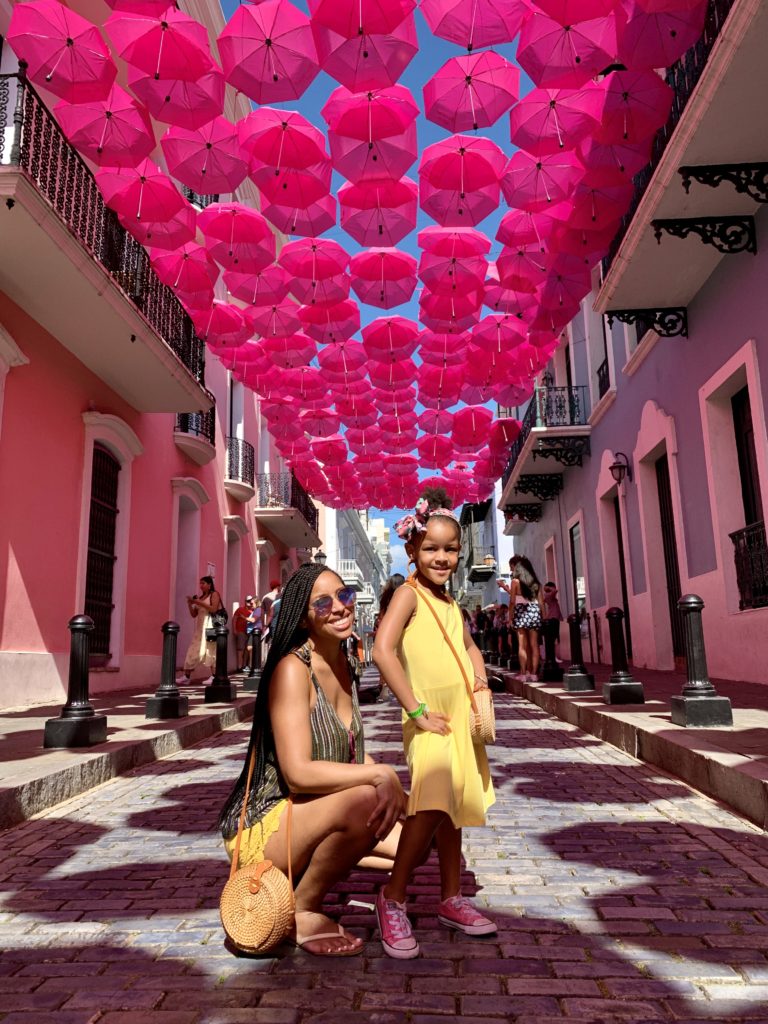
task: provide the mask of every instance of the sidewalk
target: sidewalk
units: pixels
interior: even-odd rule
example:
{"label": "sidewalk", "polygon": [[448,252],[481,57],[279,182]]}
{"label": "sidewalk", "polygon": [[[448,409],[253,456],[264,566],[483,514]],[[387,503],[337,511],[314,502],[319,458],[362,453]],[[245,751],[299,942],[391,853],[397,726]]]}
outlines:
{"label": "sidewalk", "polygon": [[[184,718],[163,721],[145,719],[145,702],[152,692],[119,691],[90,698],[97,714],[107,714],[107,742],[92,747],[73,749],[45,749],[42,745],[46,719],[59,716],[62,705],[42,705],[0,712],[0,829],[6,828],[141,765],[156,761],[213,735],[252,715],[255,695],[243,691],[233,704],[203,704],[203,683],[194,682],[180,687],[182,693],[190,698],[190,715]],[[244,677],[235,675],[231,678],[240,686]]]}
{"label": "sidewalk", "polygon": [[698,790],[724,803],[762,828],[768,827],[768,685],[713,679],[718,695],[731,698],[735,726],[731,728],[685,728],[674,725],[670,718],[669,697],[680,694],[686,681],[685,673],[651,671],[630,667],[633,677],[644,684],[645,703],[641,705],[606,705],[602,700],[602,685],[610,675],[610,665],[592,664],[586,667],[595,675],[596,689],[594,693],[568,693],[557,684],[521,683],[510,672],[488,665],[489,673],[499,675],[505,680],[508,692],[521,696],[564,721],[606,741],[637,758],[673,774]]}

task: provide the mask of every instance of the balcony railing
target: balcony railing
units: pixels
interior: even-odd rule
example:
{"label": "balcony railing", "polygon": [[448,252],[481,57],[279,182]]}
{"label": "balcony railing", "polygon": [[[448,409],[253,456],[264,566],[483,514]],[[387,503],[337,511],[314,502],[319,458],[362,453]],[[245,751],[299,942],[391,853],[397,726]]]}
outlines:
{"label": "balcony railing", "polygon": [[634,196],[603,261],[603,277],[607,275],[642,198],[654,174],[663,154],[707,63],[710,54],[735,0],[709,0],[709,6],[702,35],[697,43],[679,60],[666,71],[665,79],[673,91],[672,108],[667,122],[658,132],[655,138],[650,162],[634,179]]}
{"label": "balcony railing", "polygon": [[600,364],[597,370],[598,395],[601,398],[608,392],[610,385],[609,366],[607,358]]}
{"label": "balcony railing", "polygon": [[217,194],[199,194],[189,187],[182,185],[181,192],[188,201],[199,208],[204,209],[210,205],[219,202],[220,196]]}
{"label": "balcony railing", "polygon": [[533,428],[552,427],[585,426],[587,421],[586,386],[574,386],[572,387],[540,387],[535,389],[526,413],[522,421],[520,433],[511,446],[507,465],[502,476],[502,486],[506,484]]}
{"label": "balcony railing", "polygon": [[351,585],[358,585],[362,591],[364,584],[364,574],[359,564],[353,559],[340,559],[337,564],[337,568],[340,575],[346,584]]}
{"label": "balcony railing", "polygon": [[205,412],[177,414],[176,418],[175,431],[181,433],[193,436],[209,442],[211,445],[215,445],[215,408]]}
{"label": "balcony railing", "polygon": [[759,522],[730,534],[734,547],[734,555],[738,587],[740,596],[739,606],[741,610],[768,606],[768,545],[766,541],[766,530],[764,522]]}
{"label": "balcony railing", "polygon": [[18,73],[0,75],[0,164],[9,164],[22,170],[72,233],[106,271],[144,317],[157,335],[162,338],[200,385],[204,385],[204,343],[196,336],[193,323],[172,291],[159,280],[143,247],[122,227],[115,213],[106,207],[93,176],[85,163],[63,134],[57,123],[27,79],[22,68]]}
{"label": "balcony railing", "polygon": [[303,487],[291,472],[258,474],[255,479],[258,507],[265,508],[295,508],[316,534],[318,526],[318,511]]}
{"label": "balcony railing", "polygon": [[235,437],[227,437],[227,479],[240,482],[254,488],[255,455],[253,446],[245,440]]}

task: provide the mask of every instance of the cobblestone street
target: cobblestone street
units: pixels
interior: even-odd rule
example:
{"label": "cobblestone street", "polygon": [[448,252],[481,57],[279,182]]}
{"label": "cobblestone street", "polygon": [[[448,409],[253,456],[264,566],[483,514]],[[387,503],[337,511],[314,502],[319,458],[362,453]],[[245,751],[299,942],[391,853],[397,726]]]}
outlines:
{"label": "cobblestone street", "polygon": [[[363,957],[331,961],[292,951],[264,960],[234,958],[223,947],[217,907],[227,865],[215,826],[216,814],[242,760],[248,725],[240,725],[183,752],[102,786],[0,836],[3,901],[0,916],[0,1020],[5,1024],[372,1024],[428,1024],[446,1016],[470,1024],[504,1020],[540,1024],[556,1021],[768,1021],[768,841],[760,831],[678,782],[512,697],[498,697],[499,743],[491,749],[498,798],[487,829],[465,833],[465,891],[496,913],[499,935],[473,942],[440,929],[433,914],[438,869],[432,862],[420,870],[410,899],[423,957],[400,963],[382,955],[369,905],[381,876],[359,871],[333,895],[343,922],[370,940]],[[395,705],[383,702],[364,710],[370,751],[394,764],[402,759]]]}

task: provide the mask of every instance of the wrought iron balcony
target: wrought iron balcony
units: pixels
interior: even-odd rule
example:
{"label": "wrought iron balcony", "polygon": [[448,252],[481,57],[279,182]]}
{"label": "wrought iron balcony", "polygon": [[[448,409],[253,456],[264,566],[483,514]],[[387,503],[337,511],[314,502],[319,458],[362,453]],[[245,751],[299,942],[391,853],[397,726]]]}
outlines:
{"label": "wrought iron balcony", "polygon": [[768,544],[766,540],[765,522],[758,522],[730,534],[734,547],[734,555],[738,587],[740,597],[739,608],[743,610],[768,606]]}
{"label": "wrought iron balcony", "polygon": [[587,425],[588,407],[585,386],[567,387],[540,387],[535,389],[522,423],[519,435],[511,446],[507,465],[502,476],[502,486],[506,486],[515,472],[521,472],[525,461],[521,456],[530,454],[534,464],[537,459],[553,459],[565,466],[581,465],[584,455],[589,453],[589,437],[590,429]]}
{"label": "wrought iron balcony", "polygon": [[174,432],[174,440],[177,446],[190,458],[199,465],[208,464],[215,456],[215,433],[216,417],[215,408],[205,412],[181,413],[176,415]]}
{"label": "wrought iron balcony", "polygon": [[[121,225],[115,213],[106,207],[91,171],[63,134],[57,123],[27,79],[22,65],[18,73],[0,75],[0,164],[6,173],[19,172],[47,205],[51,207],[65,228],[109,276],[159,339],[171,350],[200,386],[204,386],[205,346],[196,335],[192,321],[172,291],[160,281],[152,268],[146,251]],[[15,260],[21,262],[9,230],[23,231],[25,223],[21,210],[25,209],[26,195],[9,190],[15,187],[9,178],[2,192],[11,215],[6,216],[4,233]],[[115,363],[117,339],[101,337],[102,360],[110,358]],[[144,377],[143,390],[150,392],[154,382]],[[138,373],[136,346],[133,350],[133,365]],[[89,366],[93,363],[76,350],[77,355]],[[113,376],[119,381],[121,374],[116,364]],[[45,288],[41,285],[40,302],[45,300]],[[82,318],[89,316],[90,310],[81,309]],[[33,245],[27,230],[27,246]],[[110,383],[108,373],[100,373]],[[132,354],[129,346],[126,359]]]}
{"label": "wrought iron balcony", "polygon": [[238,437],[227,437],[227,474],[224,482],[226,491],[238,501],[243,502],[250,500],[255,495],[255,482],[254,478],[255,458],[254,447],[248,442]]}
{"label": "wrought iron balcony", "polygon": [[264,525],[281,541],[289,547],[313,548],[321,545],[318,529],[318,511],[308,494],[293,474],[288,472],[257,474],[255,478],[256,496],[255,518]]}
{"label": "wrought iron balcony", "polygon": [[667,122],[658,132],[655,138],[650,163],[634,177],[634,196],[603,261],[603,278],[607,275],[642,198],[649,185],[664,152],[708,61],[711,51],[735,0],[710,0],[703,33],[698,42],[679,60],[666,71],[665,80],[673,92],[672,108]]}

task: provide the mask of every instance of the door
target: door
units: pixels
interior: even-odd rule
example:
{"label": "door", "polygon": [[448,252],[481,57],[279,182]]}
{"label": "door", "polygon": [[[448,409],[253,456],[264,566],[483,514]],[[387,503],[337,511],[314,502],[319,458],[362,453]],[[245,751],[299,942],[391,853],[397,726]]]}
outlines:
{"label": "door", "polygon": [[93,454],[85,598],[85,614],[93,619],[95,628],[91,636],[90,654],[92,664],[106,665],[110,659],[111,624],[113,608],[113,586],[118,508],[117,503],[120,463],[105,447],[95,444]]}
{"label": "door", "polygon": [[678,607],[678,602],[681,595],[681,587],[671,491],[668,458],[666,454],[655,462],[657,483],[667,594],[672,637],[672,646],[676,669],[682,671],[685,666],[685,652],[683,622]]}
{"label": "door", "polygon": [[619,502],[617,494],[613,500],[619,571],[622,601],[622,606],[624,613],[624,622],[626,653],[628,660],[632,661],[632,644],[630,614],[628,595],[624,545]]}
{"label": "door", "polygon": [[745,522],[746,527],[763,520],[762,502],[761,498],[751,408],[748,388],[746,387],[734,394],[731,400],[740,479]]}

